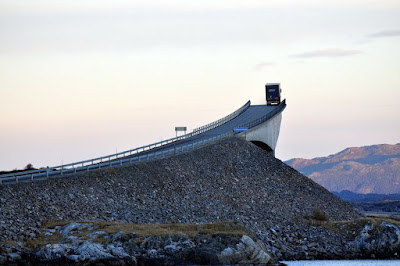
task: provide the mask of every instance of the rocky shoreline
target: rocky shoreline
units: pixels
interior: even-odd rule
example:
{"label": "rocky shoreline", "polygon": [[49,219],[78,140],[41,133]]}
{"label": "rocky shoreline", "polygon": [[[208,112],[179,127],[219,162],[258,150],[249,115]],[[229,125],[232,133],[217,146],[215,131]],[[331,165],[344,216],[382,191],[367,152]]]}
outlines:
{"label": "rocky shoreline", "polygon": [[[152,265],[234,265],[238,264],[255,265],[285,265],[278,262],[283,258],[271,257],[268,253],[266,245],[238,222],[221,222],[213,224],[185,224],[139,225],[119,223],[95,222],[59,222],[43,226],[41,236],[33,240],[27,241],[21,248],[9,247],[9,253],[0,255],[0,263],[8,265]],[[318,244],[304,242],[305,259],[313,260],[318,259],[377,259],[398,258],[398,253],[400,249],[400,229],[398,225],[383,221],[376,225],[376,220],[363,219],[356,222],[365,224],[354,239],[344,244],[346,254],[327,255],[326,250],[320,249],[320,256],[316,254]],[[348,234],[350,228],[344,228],[356,223],[352,222],[345,224],[337,224]]]}
{"label": "rocky shoreline", "polygon": [[[239,234],[245,229],[239,224],[230,222],[213,225],[209,224],[186,226],[188,225],[165,225],[158,228],[163,228],[166,233],[161,234],[155,229],[152,235],[134,232],[121,224],[112,224],[104,231],[104,227],[96,223],[79,223],[73,222],[65,225],[47,229],[40,243],[48,243],[42,246],[16,254],[9,259],[28,265],[43,264],[50,265],[71,264],[86,265],[90,264],[123,265],[177,265],[198,264],[202,265],[233,264],[265,264],[274,262],[266,252],[265,247],[261,241],[253,240],[251,236]],[[109,228],[122,228],[126,231],[115,231],[110,233]],[[210,234],[206,228],[218,230]],[[149,225],[147,229],[153,229]]]}
{"label": "rocky shoreline", "polygon": [[[192,152],[148,163],[142,163],[127,167],[101,170],[58,179],[32,183],[0,186],[0,262],[5,263],[16,263],[19,259],[23,260],[47,245],[43,242],[34,246],[33,242],[57,229],[48,227],[49,222],[73,221],[77,223],[118,222],[129,224],[216,224],[227,221],[239,222],[249,233],[237,235],[234,243],[225,244],[213,252],[218,255],[226,248],[234,248],[240,244],[243,236],[249,236],[275,262],[279,260],[364,258],[398,258],[399,241],[398,226],[394,220],[385,223],[381,220],[364,218],[350,205],[256,146],[241,139],[233,138]],[[120,247],[138,262],[137,256],[117,240],[113,247]],[[79,244],[70,246],[68,250],[83,249],[82,244],[94,240],[83,239]],[[68,244],[64,238],[53,243],[49,239],[48,244]],[[99,249],[110,254],[108,244]],[[181,241],[198,241],[188,236]],[[168,246],[162,238],[160,246]],[[123,232],[124,237],[133,232]],[[321,218],[313,213],[321,213]]]}

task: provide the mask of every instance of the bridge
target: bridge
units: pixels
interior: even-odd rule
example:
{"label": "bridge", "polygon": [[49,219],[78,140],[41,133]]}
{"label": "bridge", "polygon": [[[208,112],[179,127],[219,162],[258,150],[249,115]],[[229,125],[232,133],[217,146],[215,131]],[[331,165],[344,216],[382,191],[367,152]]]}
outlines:
{"label": "bridge", "polygon": [[0,175],[0,184],[11,184],[25,181],[45,180],[51,178],[57,178],[76,174],[82,172],[87,172],[110,167],[119,167],[135,163],[152,161],[196,149],[214,143],[219,140],[234,136],[242,137],[260,147],[274,154],[279,134],[283,110],[287,107],[284,99],[280,104],[275,106],[267,105],[251,105],[250,101],[232,113],[227,116],[209,124],[196,128],[191,132],[187,134],[148,145],[110,155],[73,163],[44,168]]}

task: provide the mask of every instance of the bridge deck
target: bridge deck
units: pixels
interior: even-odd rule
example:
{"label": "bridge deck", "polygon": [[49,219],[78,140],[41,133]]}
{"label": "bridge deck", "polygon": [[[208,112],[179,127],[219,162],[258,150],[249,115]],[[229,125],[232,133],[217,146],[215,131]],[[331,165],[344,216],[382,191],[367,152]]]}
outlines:
{"label": "bridge deck", "polygon": [[[140,156],[157,152],[161,152],[166,151],[172,148],[177,146],[188,145],[200,142],[200,141],[209,139],[211,137],[233,132],[234,128],[239,127],[249,122],[259,119],[278,108],[276,106],[258,105],[251,105],[248,109],[238,116],[224,124],[217,127],[196,135],[192,136],[188,138],[173,142],[173,143],[166,144],[160,147],[157,147],[147,151],[141,152]],[[128,156],[125,158],[135,157],[138,155],[133,155],[132,156]]]}
{"label": "bridge deck", "polygon": [[[141,148],[134,149],[135,153],[130,152],[121,157],[111,158],[112,156],[107,156],[84,161],[76,163],[43,169],[34,170],[18,173],[0,176],[0,184],[7,182],[10,183],[26,180],[40,179],[59,176],[65,174],[72,174],[83,171],[88,171],[106,167],[111,167],[138,162],[142,160],[152,160],[172,153],[186,151],[207,143],[211,143],[220,138],[225,137],[233,133],[234,128],[241,127],[251,122],[264,122],[280,112],[286,107],[284,100],[280,106],[254,105],[250,105],[250,101],[245,105],[230,115],[224,118],[210,124],[202,127],[184,136],[160,144],[158,143],[146,146],[140,151]],[[249,127],[257,125],[252,123]]]}
{"label": "bridge deck", "polygon": [[234,128],[239,127],[251,121],[258,119],[271,112],[276,108],[275,106],[259,105],[252,105],[243,113],[232,120],[220,126],[210,130],[183,140],[180,140],[179,143],[183,143],[188,144],[199,141],[200,140],[209,138],[213,136],[220,135],[225,133],[232,132]]}

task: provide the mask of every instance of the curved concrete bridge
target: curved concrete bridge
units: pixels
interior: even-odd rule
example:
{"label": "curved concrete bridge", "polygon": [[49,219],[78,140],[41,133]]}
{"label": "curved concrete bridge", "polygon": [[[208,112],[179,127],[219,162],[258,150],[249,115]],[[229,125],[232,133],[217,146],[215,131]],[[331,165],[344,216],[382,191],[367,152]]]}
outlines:
{"label": "curved concrete bridge", "polygon": [[236,136],[242,137],[249,141],[266,150],[274,153],[277,144],[282,116],[282,112],[286,107],[286,103],[284,99],[278,106],[256,105],[251,105],[250,101],[234,112],[225,117],[204,126],[195,129],[190,133],[177,137],[119,153],[74,163],[39,169],[9,174],[0,175],[0,184],[17,183],[23,181],[28,181],[41,180],[74,174],[85,171],[92,171],[98,169],[110,167],[119,167],[124,165],[153,160],[166,157],[171,156],[210,144],[224,138]]}

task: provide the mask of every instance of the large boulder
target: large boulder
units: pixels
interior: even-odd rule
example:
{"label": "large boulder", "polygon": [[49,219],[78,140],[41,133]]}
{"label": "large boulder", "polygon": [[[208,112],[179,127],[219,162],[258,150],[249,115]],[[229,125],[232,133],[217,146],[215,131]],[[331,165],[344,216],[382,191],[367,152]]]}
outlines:
{"label": "large boulder", "polygon": [[225,264],[249,264],[266,265],[270,261],[270,257],[267,253],[264,246],[261,241],[254,242],[249,236],[243,235],[240,241],[235,248],[229,247],[223,250],[219,256],[220,262]]}

